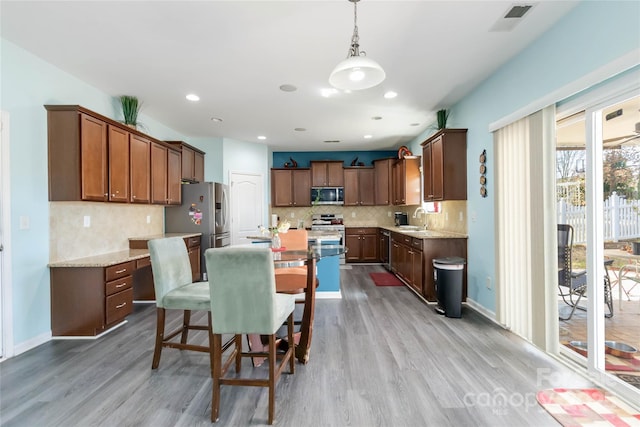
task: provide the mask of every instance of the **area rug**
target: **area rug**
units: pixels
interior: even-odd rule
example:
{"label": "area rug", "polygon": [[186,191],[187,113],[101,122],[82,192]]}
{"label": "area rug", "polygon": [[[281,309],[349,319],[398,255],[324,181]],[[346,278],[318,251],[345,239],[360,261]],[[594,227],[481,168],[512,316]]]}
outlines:
{"label": "area rug", "polygon": [[538,403],[563,426],[568,427],[591,426],[636,426],[640,424],[640,413],[635,410],[614,396],[605,393],[598,389],[575,389],[556,388],[539,391],[536,396]]}
{"label": "area rug", "polygon": [[617,374],[614,374],[622,380],[637,388],[640,388],[640,376],[638,375],[624,374],[615,373]]}
{"label": "area rug", "polygon": [[368,273],[374,282],[376,286],[402,286],[403,284],[396,276],[390,273],[386,272],[380,272],[376,273]]}

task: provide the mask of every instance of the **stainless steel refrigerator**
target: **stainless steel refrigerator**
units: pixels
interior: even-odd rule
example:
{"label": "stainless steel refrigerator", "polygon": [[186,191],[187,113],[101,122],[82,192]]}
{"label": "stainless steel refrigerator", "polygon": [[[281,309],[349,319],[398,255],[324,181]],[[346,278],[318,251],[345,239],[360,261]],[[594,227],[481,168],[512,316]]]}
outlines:
{"label": "stainless steel refrigerator", "polygon": [[201,269],[203,280],[207,278],[204,254],[208,248],[230,246],[230,230],[229,191],[228,186],[221,183],[205,182],[193,184],[182,184],[182,206],[165,207],[165,233],[181,233],[196,232],[201,233]]}

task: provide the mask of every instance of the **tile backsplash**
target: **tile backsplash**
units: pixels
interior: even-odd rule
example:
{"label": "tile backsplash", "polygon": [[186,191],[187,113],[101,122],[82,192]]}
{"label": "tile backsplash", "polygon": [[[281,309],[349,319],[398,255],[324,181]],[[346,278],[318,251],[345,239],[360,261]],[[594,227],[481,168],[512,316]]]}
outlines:
{"label": "tile backsplash", "polygon": [[[161,234],[164,232],[164,206],[90,202],[49,202],[50,219],[50,262],[56,262],[113,252],[125,250],[129,248],[128,238]],[[89,227],[85,227],[85,217],[88,217]]]}
{"label": "tile backsplash", "polygon": [[[311,226],[311,213],[316,214],[332,213],[344,215],[344,222],[346,227],[367,226],[394,226],[394,212],[398,211],[407,212],[409,217],[409,224],[414,225],[424,225],[425,214],[414,219],[413,214],[419,206],[365,206],[361,207],[322,205],[311,208],[295,208],[271,207],[271,213],[279,216],[280,220],[286,219],[290,222],[292,227],[296,227],[299,219],[304,219],[306,228]],[[467,234],[466,201],[446,201],[441,203],[441,212],[436,214],[426,214],[427,229]]]}

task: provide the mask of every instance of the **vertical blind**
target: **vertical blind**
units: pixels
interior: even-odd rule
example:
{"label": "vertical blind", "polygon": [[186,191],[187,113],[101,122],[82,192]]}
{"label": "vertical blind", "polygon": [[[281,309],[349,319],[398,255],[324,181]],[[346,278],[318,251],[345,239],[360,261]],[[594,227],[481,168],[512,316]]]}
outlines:
{"label": "vertical blind", "polygon": [[549,326],[557,325],[557,308],[553,308],[557,278],[557,267],[554,255],[556,248],[555,204],[551,195],[555,184],[554,107],[549,107],[506,126],[494,132],[495,175],[496,263],[497,321],[515,333],[546,349]]}

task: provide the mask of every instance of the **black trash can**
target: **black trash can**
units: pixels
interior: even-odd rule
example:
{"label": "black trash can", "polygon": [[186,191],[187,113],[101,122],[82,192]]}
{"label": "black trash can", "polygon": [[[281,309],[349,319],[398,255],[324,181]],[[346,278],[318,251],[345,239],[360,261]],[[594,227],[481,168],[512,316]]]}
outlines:
{"label": "black trash can", "polygon": [[435,311],[448,317],[457,318],[461,318],[463,278],[465,259],[460,257],[445,257],[443,258],[436,258],[432,261],[434,269],[434,279],[438,304]]}

